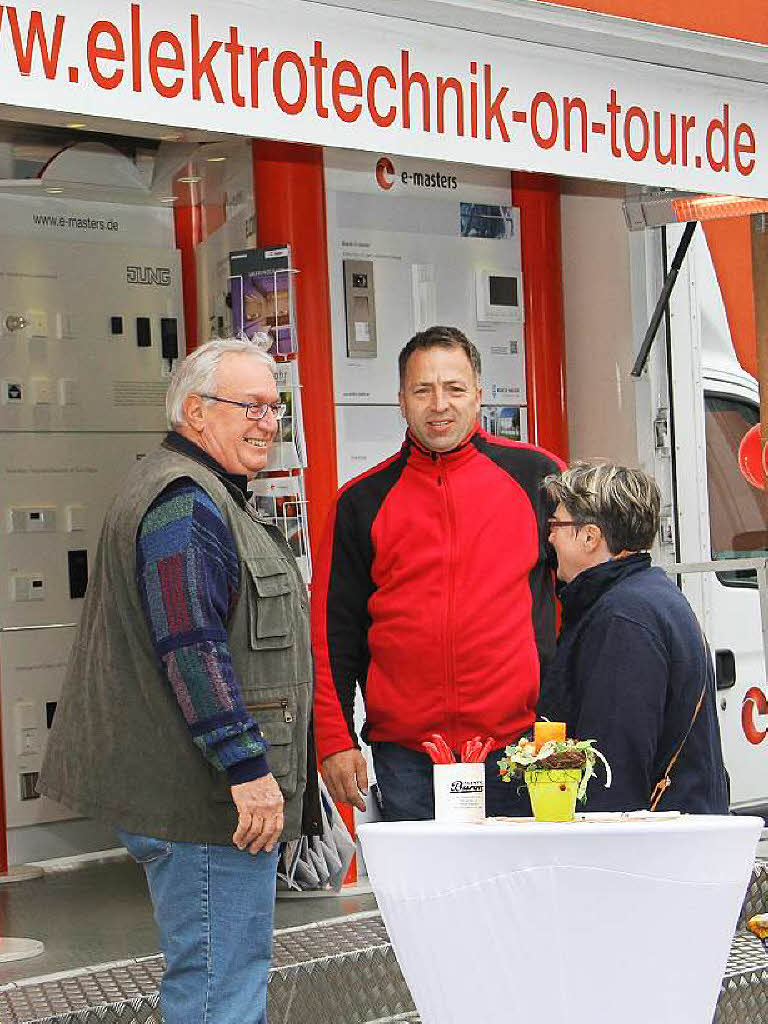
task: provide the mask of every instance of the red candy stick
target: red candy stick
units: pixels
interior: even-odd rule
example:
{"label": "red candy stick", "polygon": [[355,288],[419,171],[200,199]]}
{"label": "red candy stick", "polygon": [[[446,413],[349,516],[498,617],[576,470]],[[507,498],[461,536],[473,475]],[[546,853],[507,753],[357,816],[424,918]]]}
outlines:
{"label": "red candy stick", "polygon": [[428,754],[434,763],[437,764],[444,763],[440,752],[435,744],[425,740],[421,745]]}
{"label": "red candy stick", "polygon": [[455,758],[447,743],[442,735],[437,733],[430,736],[435,745],[442,755],[442,759],[441,763],[451,763],[455,762]]}
{"label": "red candy stick", "polygon": [[476,759],[479,762],[484,762],[492,750],[496,740],[492,737],[488,737],[488,738],[483,745]]}

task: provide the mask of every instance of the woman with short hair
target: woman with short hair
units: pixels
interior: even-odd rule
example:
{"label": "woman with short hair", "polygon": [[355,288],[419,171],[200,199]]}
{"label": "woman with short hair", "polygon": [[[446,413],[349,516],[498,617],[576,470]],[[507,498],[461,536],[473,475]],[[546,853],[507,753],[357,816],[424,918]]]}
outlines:
{"label": "woman with short hair", "polygon": [[722,759],[712,658],[698,622],[685,597],[661,568],[651,566],[649,551],[659,528],[660,495],[655,480],[641,471],[607,463],[594,464],[579,462],[543,484],[554,511],[549,523],[549,540],[557,556],[563,621],[557,654],[543,682],[538,716],[567,722],[568,736],[594,740],[613,768],[613,785],[608,789],[597,787],[590,790],[586,810],[674,809],[692,813],[728,813],[727,778]]}

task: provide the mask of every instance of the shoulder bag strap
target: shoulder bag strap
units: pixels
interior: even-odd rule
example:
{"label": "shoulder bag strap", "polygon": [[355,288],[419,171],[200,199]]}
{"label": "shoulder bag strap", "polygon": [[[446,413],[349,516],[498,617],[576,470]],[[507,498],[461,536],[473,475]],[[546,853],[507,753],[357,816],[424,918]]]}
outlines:
{"label": "shoulder bag strap", "polygon": [[[669,761],[665,770],[652,791],[650,799],[650,810],[654,811],[663,796],[672,783],[670,774],[684,747],[705,700],[707,688],[707,674],[705,668],[705,677],[700,695],[687,730],[682,740]],[[700,627],[700,634],[706,660],[710,656],[703,632]]]}

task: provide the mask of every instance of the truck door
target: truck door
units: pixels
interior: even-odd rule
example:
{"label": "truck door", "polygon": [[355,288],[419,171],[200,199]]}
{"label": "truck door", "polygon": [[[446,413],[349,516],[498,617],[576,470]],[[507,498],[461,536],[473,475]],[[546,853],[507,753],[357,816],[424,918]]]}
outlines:
{"label": "truck door", "polygon": [[742,437],[759,419],[759,410],[754,400],[705,379],[706,465],[711,559],[723,562],[723,570],[707,575],[707,632],[716,660],[719,714],[723,745],[732,782],[731,802],[734,809],[762,807],[768,811],[768,704],[757,577],[754,570],[728,569],[728,560],[768,556],[768,497],[745,480],[738,467],[738,448]]}
{"label": "truck door", "polygon": [[[768,557],[768,495],[751,486],[740,473],[737,453],[742,436],[759,418],[757,381],[741,367],[734,350],[719,286],[703,231],[697,229],[670,303],[670,389],[674,411],[674,461],[676,465],[675,510],[679,542],[678,562],[687,565],[718,562],[709,571],[683,573],[681,586],[701,621],[715,658],[718,684],[718,709],[724,756],[731,780],[731,806],[738,811],[768,809],[768,714],[760,602],[756,571],[728,567],[736,559]],[[667,231],[668,252],[674,252],[680,238],[680,228]]]}

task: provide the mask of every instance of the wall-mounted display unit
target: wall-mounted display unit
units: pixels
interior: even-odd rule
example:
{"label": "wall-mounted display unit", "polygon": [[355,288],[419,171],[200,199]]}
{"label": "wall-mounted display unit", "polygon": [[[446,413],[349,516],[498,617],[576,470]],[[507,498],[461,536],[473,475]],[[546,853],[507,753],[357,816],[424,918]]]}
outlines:
{"label": "wall-mounted display unit", "polygon": [[[333,342],[334,389],[337,417],[337,463],[341,483],[366,470],[399,447],[406,427],[397,407],[399,352],[413,334],[437,324],[459,327],[477,346],[482,360],[483,424],[492,432],[517,439],[526,437],[524,327],[519,212],[511,206],[509,172],[398,157],[377,157],[362,153],[326,150],[327,223]],[[383,161],[388,173],[376,173]]]}

